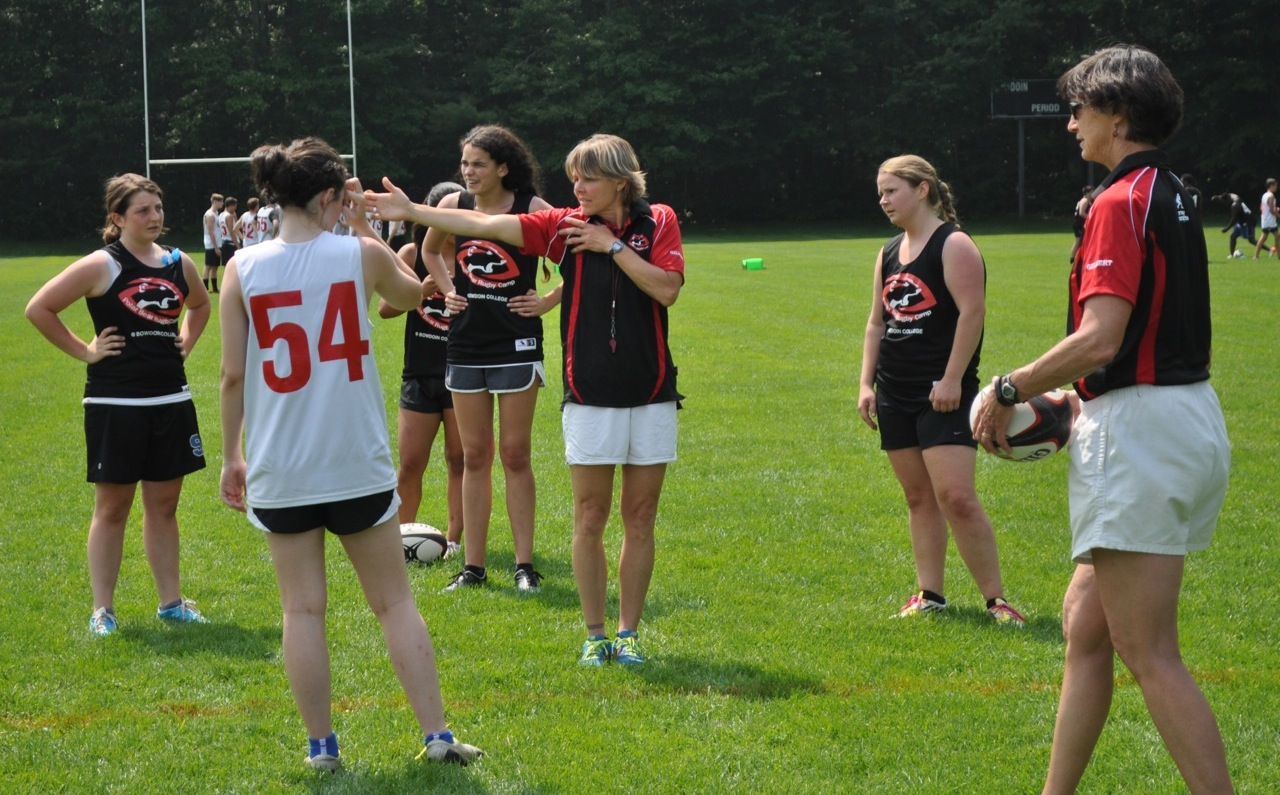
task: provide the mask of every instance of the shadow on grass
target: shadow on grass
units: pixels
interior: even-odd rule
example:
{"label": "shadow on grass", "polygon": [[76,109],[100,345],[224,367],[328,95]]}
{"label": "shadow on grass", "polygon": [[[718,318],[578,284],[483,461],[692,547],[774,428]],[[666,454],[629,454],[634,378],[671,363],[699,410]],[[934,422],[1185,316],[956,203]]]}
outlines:
{"label": "shadow on grass", "polygon": [[729,695],[738,698],[768,700],[790,697],[797,694],[820,693],[826,690],[821,680],[798,675],[790,671],[764,669],[751,664],[715,661],[700,657],[674,656],[663,656],[658,658],[652,658],[642,666],[632,669],[638,677],[653,685],[667,688],[677,693]]}
{"label": "shadow on grass", "polygon": [[1035,615],[1028,617],[1023,627],[993,627],[992,619],[985,609],[974,607],[948,607],[945,616],[936,618],[934,620],[958,621],[984,629],[995,629],[1028,635],[1036,640],[1059,645],[1063,643],[1061,619],[1056,615],[1049,616]]}
{"label": "shadow on grass", "polygon": [[[401,770],[360,770],[359,762],[352,760],[352,764],[335,773],[302,772],[300,782],[306,791],[334,795],[338,793],[368,794],[418,792],[441,792],[471,794],[492,792],[491,788],[480,773],[485,765],[484,760],[467,768],[410,760]],[[563,791],[561,787],[517,783],[513,786],[504,786],[502,791],[532,795],[549,795]]]}
{"label": "shadow on grass", "polygon": [[281,640],[279,626],[248,628],[226,623],[168,625],[157,622],[151,626],[124,625],[119,632],[120,638],[145,644],[155,653],[169,656],[212,655],[258,660],[278,654]]}

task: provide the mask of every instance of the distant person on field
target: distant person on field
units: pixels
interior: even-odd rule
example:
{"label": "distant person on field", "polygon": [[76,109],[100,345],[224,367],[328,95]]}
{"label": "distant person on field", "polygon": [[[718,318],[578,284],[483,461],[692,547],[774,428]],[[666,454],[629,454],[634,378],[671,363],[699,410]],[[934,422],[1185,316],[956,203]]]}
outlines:
{"label": "distant person on field", "polygon": [[280,220],[280,211],[277,205],[263,202],[257,211],[257,225],[258,243],[273,239],[278,235]]}
{"label": "distant person on field", "polygon": [[[378,212],[388,219],[408,218],[455,235],[503,241],[558,264],[563,282],[544,296],[532,291],[507,302],[513,312],[535,318],[560,302],[564,384],[562,421],[574,503],[573,566],[587,632],[579,663],[598,667],[611,659],[623,665],[644,664],[637,633],[653,571],[655,556],[654,528],[667,465],[675,460],[679,393],[670,349],[667,308],[677,300],[684,282],[684,255],[676,214],[669,206],[645,202],[646,180],[631,144],[615,135],[597,134],[578,143],[565,159],[565,172],[572,182],[579,207],[550,209],[517,215],[415,206],[387,178],[382,181],[390,193],[369,195]],[[608,568],[603,540],[619,468],[623,544],[618,566],[619,598],[618,636],[612,643],[605,634]]]}
{"label": "distant person on field", "polygon": [[205,212],[202,219],[204,255],[203,285],[207,291],[217,292],[217,272],[221,262],[221,247],[223,239],[218,219],[224,207],[224,197],[220,194],[214,192],[211,196],[211,205]]}
{"label": "distant person on field", "polygon": [[1202,227],[1184,211],[1190,199],[1159,148],[1177,128],[1183,116],[1183,92],[1161,59],[1143,48],[1120,45],[1095,52],[1061,76],[1057,88],[1073,109],[1067,128],[1081,143],[1082,158],[1110,169],[1095,200],[1082,249],[1071,271],[1067,336],[1033,362],[994,379],[996,388],[979,411],[974,434],[989,452],[1004,446],[1014,404],[1073,381],[1080,405],[1070,444],[1069,500],[1074,572],[1064,600],[1065,666],[1044,794],[1075,793],[1107,720],[1113,696],[1117,655],[1132,674],[1157,729],[1192,794],[1233,792],[1223,742],[1212,710],[1182,660],[1179,647],[1178,606],[1186,554],[1208,547],[1227,490],[1230,451],[1222,410],[1210,382],[1211,323],[1208,260]]}
{"label": "distant person on field", "polygon": [[[239,219],[236,213],[238,204],[238,200],[234,197],[228,196],[225,201],[223,210],[218,216],[219,230],[222,236],[221,250],[221,261],[224,265],[229,262],[241,245],[239,226]],[[212,292],[217,292],[216,281]]]}
{"label": "distant person on field", "polygon": [[969,408],[979,391],[978,371],[985,316],[985,263],[973,240],[958,227],[951,190],[925,159],[905,154],[882,162],[877,175],[878,202],[892,224],[904,230],[882,248],[876,259],[872,305],[865,332],[857,409],[865,424],[880,432],[881,445],[905,494],[917,581],[915,592],[896,614],[900,619],[941,612],[949,605],[943,593],[949,527],[961,556],[980,589],[988,613],[996,623],[1021,627],[1025,618],[1005,601],[995,535],[975,487],[976,445],[969,430]]}
{"label": "distant person on field", "polygon": [[1260,225],[1261,233],[1255,247],[1255,253],[1252,259],[1257,260],[1269,237],[1271,238],[1270,256],[1276,256],[1277,250],[1277,245],[1280,245],[1280,234],[1277,230],[1278,221],[1276,196],[1277,182],[1276,178],[1269,178],[1266,182],[1266,189],[1261,198],[1260,207]]}
{"label": "distant person on field", "polygon": [[[378,312],[383,319],[406,315],[402,379],[398,418],[398,446],[400,461],[397,477],[397,490],[401,500],[399,518],[401,523],[415,522],[422,497],[422,482],[436,435],[443,427],[446,480],[447,540],[446,558],[460,551],[463,533],[462,488],[463,471],[463,449],[456,421],[452,395],[445,385],[446,353],[451,317],[445,306],[445,297],[436,281],[428,272],[422,258],[422,245],[427,234],[426,226],[414,224],[411,240],[399,249],[399,256],[422,280],[422,303],[407,314],[380,298]],[[454,182],[442,182],[432,188],[424,203],[434,208],[445,196],[466,190]],[[452,239],[444,241],[446,248],[452,248]]]}
{"label": "distant person on field", "polygon": [[[144,547],[159,596],[158,616],[166,621],[207,623],[194,604],[182,596],[179,574],[179,533],[176,513],[185,476],[206,466],[195,410],[183,366],[210,318],[211,306],[193,261],[179,250],[155,242],[165,229],[161,190],[155,182],[133,173],[108,179],[105,192],[106,220],[102,233],[106,247],[79,259],[39,289],[26,307],[26,317],[56,348],[88,364],[84,403],[89,482],[94,484],[94,508],[88,536],[89,569],[94,605],[88,628],[96,635],[110,635],[119,627],[113,599],[121,565],[125,531],[131,509],[141,483]],[[84,298],[96,335],[86,344],[65,325],[59,314]]]}
{"label": "distant person on field", "polygon": [[[283,215],[279,238],[241,250],[228,265],[221,301],[223,461],[220,498],[264,532],[278,581],[283,613],[283,654],[287,677],[308,735],[307,765],[330,771],[340,767],[338,743],[332,726],[330,667],[326,638],[326,531],[337,535],[356,572],[369,605],[380,624],[393,666],[424,736],[425,753],[430,760],[465,763],[481,755],[480,749],[456,741],[445,724],[432,641],[409,587],[396,512],[398,505],[380,382],[369,336],[368,300],[373,292],[405,311],[421,303],[422,284],[364,222],[364,198],[336,151],[316,137],[260,147],[250,156],[253,179],[264,200],[281,204]],[[340,238],[330,232],[345,208],[361,236]]]}
{"label": "distant person on field", "polygon": [[246,201],[246,211],[239,216],[238,227],[242,248],[261,242],[263,238],[259,234],[257,213],[260,201],[256,197],[252,197]]}
{"label": "distant person on field", "polygon": [[1230,216],[1228,224],[1222,228],[1221,232],[1225,233],[1230,230],[1229,249],[1228,258],[1233,257],[1235,252],[1238,239],[1242,238],[1257,246],[1257,241],[1254,237],[1253,224],[1250,212],[1246,204],[1238,194],[1228,192],[1212,197],[1212,201],[1230,206]]}
{"label": "distant person on field", "polygon": [[1180,177],[1188,195],[1191,197],[1193,206],[1196,208],[1198,214],[1202,216],[1204,209],[1202,206],[1202,193],[1197,186],[1196,180],[1193,174],[1189,173],[1185,173]]}
{"label": "distant person on field", "polygon": [[1073,226],[1074,240],[1068,260],[1073,263],[1080,246],[1084,231],[1085,224],[1091,203],[1094,186],[1086,185],[1082,190],[1081,196],[1075,205],[1073,216]]}

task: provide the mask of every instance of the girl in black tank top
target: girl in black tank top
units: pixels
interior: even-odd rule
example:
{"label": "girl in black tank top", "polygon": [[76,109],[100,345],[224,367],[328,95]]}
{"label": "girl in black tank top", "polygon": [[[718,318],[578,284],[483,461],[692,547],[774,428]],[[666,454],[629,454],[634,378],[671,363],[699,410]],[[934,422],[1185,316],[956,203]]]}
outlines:
{"label": "girl in black tank top", "polygon": [[[162,191],[156,183],[138,174],[121,174],[106,182],[107,223],[102,231],[106,247],[81,258],[40,288],[27,305],[26,316],[56,348],[88,364],[85,397],[85,435],[88,451],[88,479],[94,485],[94,508],[87,545],[91,561],[115,561],[112,566],[90,566],[94,608],[88,624],[92,635],[113,634],[119,627],[113,604],[129,511],[141,487],[147,548],[169,549],[175,554],[149,557],[159,596],[158,618],[174,622],[205,623],[204,617],[181,593],[179,571],[179,529],[175,511],[185,476],[206,466],[196,413],[186,381],[183,363],[201,336],[211,314],[210,298],[189,256],[156,242],[165,229]],[[93,319],[95,334],[87,343],[70,330],[58,315],[83,298]]]}
{"label": "girl in black tank top", "polygon": [[[541,318],[517,315],[507,303],[513,298],[535,292],[537,259],[501,242],[458,238],[452,252],[456,273],[449,275],[443,259],[446,233],[432,228],[423,247],[423,262],[442,287],[452,316],[448,349],[448,371],[468,383],[487,383],[489,369],[509,370],[521,382],[527,372],[530,386],[516,391],[454,391],[454,409],[463,445],[464,469],[462,495],[465,565],[445,590],[487,583],[485,563],[488,528],[492,506],[492,466],[495,453],[494,408],[497,403],[502,439],[502,462],[505,474],[507,511],[511,521],[516,565],[515,583],[518,590],[538,590],[542,576],[532,568],[536,485],[530,462],[531,436],[543,351]],[[444,197],[439,207],[469,209],[493,215],[539,211],[551,207],[537,196],[537,163],[521,140],[505,128],[490,125],[474,128],[461,140],[461,178],[467,192]]]}
{"label": "girl in black tank top", "polygon": [[904,231],[883,247],[876,263],[874,297],[864,339],[858,410],[865,424],[877,431],[906,497],[917,580],[911,596],[898,612],[898,617],[909,618],[946,610],[943,581],[949,530],[983,597],[988,613],[996,623],[1022,625],[1023,617],[1004,600],[994,531],[975,490],[976,445],[969,427],[968,410],[978,391],[978,365],[985,311],[985,264],[974,242],[958,228],[950,189],[923,158],[905,154],[882,163],[877,179],[880,204],[890,221]]}

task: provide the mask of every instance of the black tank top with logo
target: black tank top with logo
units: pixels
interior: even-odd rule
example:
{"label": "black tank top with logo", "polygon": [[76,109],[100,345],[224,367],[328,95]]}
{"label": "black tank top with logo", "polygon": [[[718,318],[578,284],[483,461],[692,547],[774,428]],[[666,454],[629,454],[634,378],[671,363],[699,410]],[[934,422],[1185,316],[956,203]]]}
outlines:
{"label": "black tank top with logo", "polygon": [[[457,365],[484,366],[537,362],[543,360],[543,326],[541,318],[522,317],[510,311],[507,304],[510,299],[536,288],[538,256],[520,253],[517,247],[500,242],[458,235],[456,239],[454,284],[456,292],[468,300],[468,309],[452,318],[448,344],[448,363]],[[509,214],[527,214],[534,195],[517,193]],[[464,192],[459,194],[458,205],[459,209],[475,209],[475,195]]]}
{"label": "black tank top with logo", "polygon": [[[179,330],[179,321],[189,290],[180,256],[166,257],[166,263],[158,268],[143,264],[126,249],[119,240],[102,248],[122,269],[104,295],[85,299],[97,334],[113,325],[126,341],[120,355],[108,357],[88,366],[85,396],[137,398],[165,396],[183,391],[187,385],[182,356],[175,343]],[[174,250],[165,246],[166,255]]]}
{"label": "black tank top with logo", "polygon": [[[881,309],[886,331],[880,342],[876,379],[877,386],[895,397],[909,399],[927,396],[934,382],[944,376],[953,345],[959,310],[945,283],[942,253],[947,238],[959,230],[953,225],[945,222],[935,230],[919,256],[905,264],[899,259],[904,235],[900,234],[887,243],[882,250],[882,280]],[[962,377],[962,390],[976,390],[981,339]]]}

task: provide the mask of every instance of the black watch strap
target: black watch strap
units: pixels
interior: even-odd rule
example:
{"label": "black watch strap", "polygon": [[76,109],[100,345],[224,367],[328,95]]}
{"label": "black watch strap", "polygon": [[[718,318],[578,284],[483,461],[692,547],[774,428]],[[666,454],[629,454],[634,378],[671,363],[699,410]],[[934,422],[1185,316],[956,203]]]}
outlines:
{"label": "black watch strap", "polygon": [[996,386],[994,391],[997,402],[1001,405],[1008,407],[1014,406],[1017,402],[1017,388],[1006,374],[997,377],[996,382]]}

